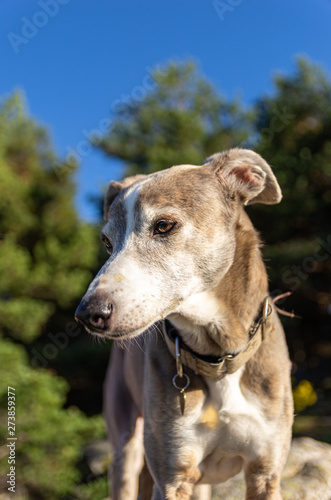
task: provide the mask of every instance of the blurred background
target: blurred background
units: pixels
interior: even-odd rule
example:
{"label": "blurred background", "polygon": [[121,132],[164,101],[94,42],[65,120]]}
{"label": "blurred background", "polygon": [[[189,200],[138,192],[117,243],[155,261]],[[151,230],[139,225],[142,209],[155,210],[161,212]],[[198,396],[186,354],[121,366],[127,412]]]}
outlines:
{"label": "blurred background", "polygon": [[292,377],[296,411],[294,435],[307,435],[331,443],[331,228],[331,31],[331,3],[327,0],[268,0],[184,0],[154,1],[0,0],[0,97],[0,475],[0,498],[6,499],[8,464],[7,387],[16,389],[16,498],[39,500],[101,500],[107,496],[105,473],[109,459],[102,413],[102,386],[112,342],[98,343],[73,321],[73,314],[82,294],[106,257],[98,236],[102,221],[102,196],[109,181],[137,172],[147,173],[182,163],[201,164],[209,154],[235,146],[253,148],[271,164],[283,191],[283,202],[276,206],[252,206],[248,211],[264,242],[264,255],[269,274],[271,296],[289,291],[293,294],[279,306],[297,316],[283,319],[293,366]]}

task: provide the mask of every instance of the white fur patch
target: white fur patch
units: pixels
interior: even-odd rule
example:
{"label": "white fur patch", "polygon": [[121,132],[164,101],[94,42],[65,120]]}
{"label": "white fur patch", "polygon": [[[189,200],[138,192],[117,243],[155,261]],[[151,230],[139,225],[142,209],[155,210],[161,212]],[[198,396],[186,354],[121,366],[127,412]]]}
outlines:
{"label": "white fur patch", "polygon": [[199,352],[205,352],[205,336],[207,331],[214,334],[221,330],[225,320],[222,312],[220,308],[220,304],[212,292],[202,292],[191,295],[187,298],[169,318],[181,333],[182,340],[192,348]]}
{"label": "white fur patch", "polygon": [[134,229],[137,215],[135,208],[136,202],[140,192],[142,185],[149,181],[147,180],[139,183],[139,184],[128,189],[124,196],[124,201],[126,212],[126,230],[123,242],[124,246],[132,233]]}
{"label": "white fur patch", "polygon": [[216,299],[213,293],[206,291],[208,292],[203,292],[192,295],[187,299],[184,302],[179,309],[178,312],[186,317],[191,321],[198,325],[206,326],[209,323],[213,323],[217,322],[220,315],[221,314],[219,301]]}
{"label": "white fur patch", "polygon": [[202,407],[198,405],[196,409],[176,422],[177,431],[183,446],[188,443],[200,461],[198,465],[203,475],[201,482],[215,484],[222,482],[239,473],[245,463],[257,458],[274,438],[275,424],[266,420],[260,402],[248,391],[244,391],[240,385],[240,380],[245,368],[243,367],[233,374],[228,375],[220,380],[216,380],[204,377],[205,382],[208,387],[207,395]]}

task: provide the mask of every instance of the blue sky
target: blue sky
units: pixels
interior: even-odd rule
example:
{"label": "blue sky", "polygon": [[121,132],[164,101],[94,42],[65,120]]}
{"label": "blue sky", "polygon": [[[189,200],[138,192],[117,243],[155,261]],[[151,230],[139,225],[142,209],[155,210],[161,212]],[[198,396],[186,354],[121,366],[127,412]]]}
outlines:
{"label": "blue sky", "polygon": [[81,164],[77,177],[78,189],[76,202],[81,216],[87,220],[96,220],[95,208],[87,200],[88,194],[96,194],[109,180],[121,178],[121,165],[88,148],[86,137],[91,131],[102,129],[117,101],[137,96],[148,80],[149,69],[173,59],[180,60],[192,58],[197,61],[202,72],[227,99],[240,94],[244,103],[249,106],[262,94],[272,92],[272,79],[276,72],[292,73],[297,54],[305,54],[331,72],[331,1],[325,0],[155,0],[0,0],[0,60],[1,64],[0,95],[10,94],[16,87],[24,90],[31,114],[48,127],[55,147],[60,157],[65,158],[69,151],[75,151],[81,157]]}

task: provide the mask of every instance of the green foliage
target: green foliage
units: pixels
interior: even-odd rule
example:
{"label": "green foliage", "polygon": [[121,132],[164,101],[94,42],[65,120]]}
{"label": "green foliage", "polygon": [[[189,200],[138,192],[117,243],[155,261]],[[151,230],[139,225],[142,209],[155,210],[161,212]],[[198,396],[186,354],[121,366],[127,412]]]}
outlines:
{"label": "green foliage", "polygon": [[[8,386],[15,389],[16,437],[16,489],[27,498],[33,500],[37,498],[48,500],[57,499],[65,494],[72,493],[77,482],[81,479],[79,471],[76,466],[81,456],[83,446],[88,440],[101,438],[104,434],[104,424],[101,416],[88,419],[78,408],[63,409],[68,388],[68,384],[64,380],[45,370],[38,370],[30,368],[26,352],[23,347],[1,338],[0,345],[2,356],[0,384],[0,438],[2,443],[7,443],[7,390]],[[7,460],[2,460],[0,467],[0,475],[4,478],[9,471]]]}
{"label": "green foliage", "polygon": [[102,140],[92,139],[107,155],[119,158],[125,162],[127,175],[139,173],[148,173],[166,168],[173,165],[186,163],[201,164],[207,156],[221,149],[226,149],[236,145],[248,137],[250,121],[248,115],[243,113],[238,102],[227,102],[219,96],[211,84],[199,74],[194,64],[190,62],[177,64],[172,63],[153,72],[151,90],[143,100],[123,104],[115,116],[109,132]]}
{"label": "green foliage", "polygon": [[265,210],[258,208],[258,217],[262,224],[261,229],[268,228],[269,241],[286,241],[296,238],[316,238],[316,234],[322,234],[329,231],[331,208],[331,83],[320,68],[306,60],[300,58],[294,76],[278,76],[275,81],[276,91],[274,95],[261,98],[256,107],[257,118],[256,129],[259,135],[257,150],[273,165],[283,191],[284,200],[275,211],[273,207]]}
{"label": "green foliage", "polygon": [[108,481],[106,477],[100,478],[85,484],[80,485],[76,488],[75,493],[79,500],[103,500],[109,498]]}
{"label": "green foliage", "polygon": [[269,272],[272,279],[271,290],[290,291],[294,293],[284,307],[294,311],[298,318],[286,324],[293,363],[293,371],[297,380],[306,379],[313,382],[318,391],[318,411],[325,413],[330,401],[330,392],[325,389],[330,363],[330,310],[331,254],[330,228],[331,210],[331,81],[321,68],[304,58],[299,58],[293,75],[278,75],[275,80],[275,91],[272,95],[261,97],[256,106],[256,131],[259,137],[256,149],[266,158],[273,167],[283,191],[283,202],[274,207],[256,206],[250,210],[250,214],[268,243],[265,253],[266,257],[273,257]]}
{"label": "green foliage", "polygon": [[[2,356],[0,367],[0,444],[7,444],[7,386],[14,387],[16,396],[16,492],[18,498],[54,500],[73,493],[82,477],[77,465],[87,441],[104,436],[104,424],[101,416],[88,418],[76,407],[63,408],[67,403],[68,383],[53,371],[32,368],[27,353],[36,344],[41,352],[49,331],[59,332],[58,322],[61,317],[61,327],[66,334],[66,349],[59,349],[52,340],[56,359],[46,359],[47,368],[56,366],[59,372],[64,371],[59,362],[64,353],[76,357],[71,337],[66,333],[73,319],[73,306],[84,292],[93,274],[93,268],[98,258],[98,242],[94,229],[78,219],[73,202],[74,191],[73,166],[63,163],[60,170],[46,130],[28,117],[20,95],[14,95],[0,103],[0,348]],[[5,446],[0,468],[1,477],[7,479],[8,466]],[[0,493],[7,490],[6,480],[0,482]],[[75,346],[79,345],[80,339],[75,337]],[[100,360],[94,361],[99,366]]]}
{"label": "green foliage", "polygon": [[78,220],[73,203],[74,187],[71,177],[73,173],[72,165],[68,166],[63,165],[60,173],[55,167],[56,158],[51,146],[45,129],[26,116],[20,95],[15,95],[3,102],[0,108],[0,236],[1,240],[0,253],[0,292],[2,300],[0,307],[0,330],[24,341],[29,342],[41,334],[48,320],[57,308],[70,308],[74,302],[85,290],[86,285],[92,276],[91,270],[97,258],[97,247],[93,229]]}

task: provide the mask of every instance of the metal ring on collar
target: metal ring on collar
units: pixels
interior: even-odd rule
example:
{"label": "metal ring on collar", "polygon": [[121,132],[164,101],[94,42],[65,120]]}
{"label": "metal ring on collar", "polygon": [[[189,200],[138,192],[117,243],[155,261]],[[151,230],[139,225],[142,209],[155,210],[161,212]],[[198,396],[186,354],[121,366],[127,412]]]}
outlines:
{"label": "metal ring on collar", "polygon": [[[175,388],[181,391],[183,391],[188,388],[188,387],[190,384],[190,379],[187,374],[183,373],[183,375],[181,378],[178,373],[176,374],[175,374],[172,380],[172,382]],[[178,386],[177,382],[176,381],[179,376],[180,379],[184,378],[186,379],[186,383],[183,386],[183,387]]]}

